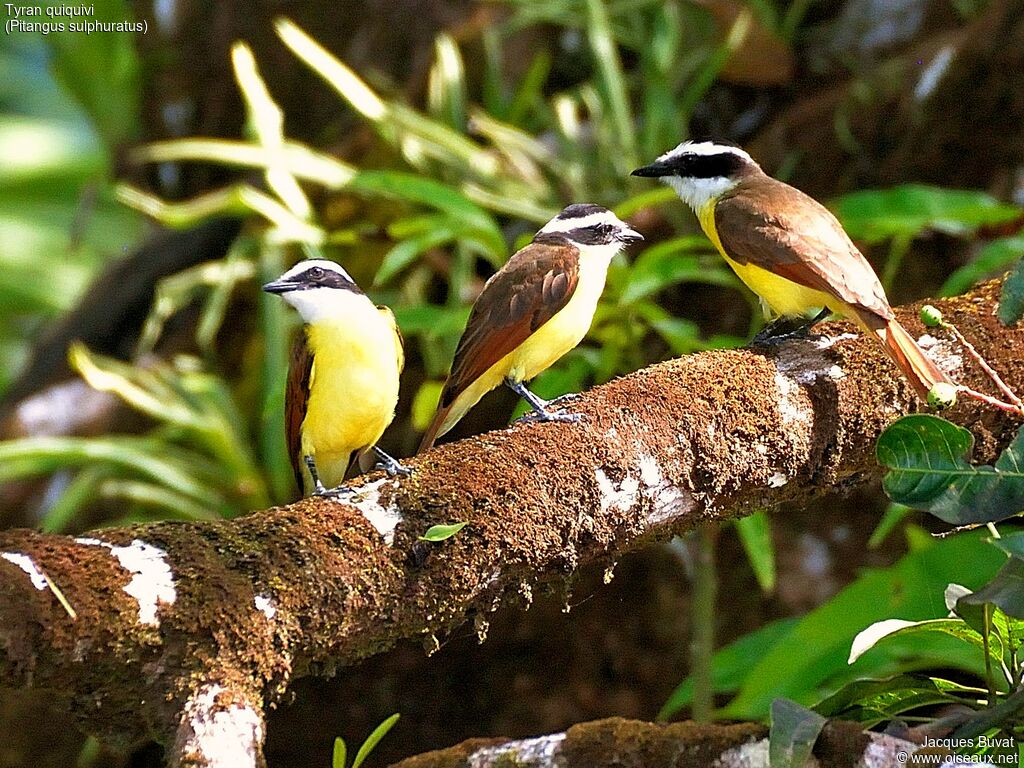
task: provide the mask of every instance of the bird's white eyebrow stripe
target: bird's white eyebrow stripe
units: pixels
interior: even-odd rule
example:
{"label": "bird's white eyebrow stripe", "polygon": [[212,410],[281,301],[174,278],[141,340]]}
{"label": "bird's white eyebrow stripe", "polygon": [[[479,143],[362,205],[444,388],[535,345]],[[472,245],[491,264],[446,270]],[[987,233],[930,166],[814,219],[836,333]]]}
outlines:
{"label": "bird's white eyebrow stripe", "polygon": [[611,211],[603,211],[598,213],[593,213],[582,217],[570,218],[555,218],[548,222],[539,232],[543,233],[564,233],[604,223],[618,225],[617,219]]}
{"label": "bird's white eyebrow stripe", "polygon": [[733,154],[748,160],[752,160],[749,154],[741,148],[709,141],[697,142],[685,141],[658,157],[658,162],[670,159],[684,153],[699,155]]}
{"label": "bird's white eyebrow stripe", "polygon": [[315,266],[340,274],[350,282],[354,282],[349,274],[345,269],[335,262],[324,259],[308,259],[299,262],[294,266],[281,275],[280,280],[289,280],[305,272],[309,269]]}

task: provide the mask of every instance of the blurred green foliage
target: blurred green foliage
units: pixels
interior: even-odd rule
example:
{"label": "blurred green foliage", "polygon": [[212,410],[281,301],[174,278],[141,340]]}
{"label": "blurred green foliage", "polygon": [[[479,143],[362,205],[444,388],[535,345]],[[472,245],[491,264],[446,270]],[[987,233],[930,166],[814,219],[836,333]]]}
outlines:
{"label": "blurred green foliage", "polygon": [[[134,73],[137,62],[128,36],[112,48],[104,42],[104,36],[50,34],[5,36],[0,43],[0,393],[5,389],[28,355],[27,340],[47,322],[71,307],[106,260],[139,240],[142,218],[115,201],[110,170],[114,146],[138,125],[138,83]],[[76,106],[57,83],[66,83],[81,100]],[[82,92],[102,83],[103,93]]]}

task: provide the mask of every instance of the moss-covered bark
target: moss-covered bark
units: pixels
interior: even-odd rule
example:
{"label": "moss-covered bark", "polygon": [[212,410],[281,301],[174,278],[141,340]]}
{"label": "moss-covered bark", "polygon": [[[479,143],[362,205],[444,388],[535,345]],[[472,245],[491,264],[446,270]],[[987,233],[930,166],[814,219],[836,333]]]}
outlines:
{"label": "moss-covered bark", "polygon": [[[202,735],[214,732],[251,734],[257,761],[262,735],[261,716],[296,676],[319,674],[387,648],[400,638],[421,636],[427,644],[471,615],[485,615],[508,597],[527,601],[535,584],[565,579],[584,563],[613,558],[706,521],[742,515],[754,509],[811,497],[827,487],[856,484],[878,475],[873,443],[886,424],[921,404],[876,343],[837,323],[821,326],[822,339],[782,344],[768,349],[708,352],[656,365],[591,390],[572,405],[587,416],[580,424],[524,425],[448,445],[409,462],[415,474],[399,481],[375,475],[355,481],[362,493],[348,503],[314,498],[226,522],[149,524],[102,531],[87,540],[17,530],[0,533],[0,595],[0,685],[50,690],[76,712],[85,730],[122,743],[152,735],[165,743],[191,744],[185,764],[203,764]],[[1024,389],[1024,327],[1002,328],[993,315],[1000,285],[993,283],[939,305],[1016,389]],[[973,430],[978,440],[977,459],[990,461],[1018,425],[1009,415],[965,401],[948,416]],[[980,389],[989,387],[953,343],[934,344],[934,354],[956,379]],[[457,536],[436,545],[416,541],[430,525],[455,521],[469,523]],[[47,578],[61,590],[78,615],[73,621],[45,582]],[[921,333],[914,308],[900,313],[912,332]]]}

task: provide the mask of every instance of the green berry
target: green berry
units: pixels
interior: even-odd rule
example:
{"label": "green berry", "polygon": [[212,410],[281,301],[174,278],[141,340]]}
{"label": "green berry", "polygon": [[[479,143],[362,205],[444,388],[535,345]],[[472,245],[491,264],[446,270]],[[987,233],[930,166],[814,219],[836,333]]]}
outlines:
{"label": "green berry", "polygon": [[920,318],[922,323],[927,327],[932,328],[943,326],[943,316],[941,311],[936,307],[932,305],[924,305],[920,311]]}
{"label": "green berry", "polygon": [[941,382],[934,385],[929,392],[927,397],[928,405],[935,410],[943,410],[951,407],[956,404],[957,398],[957,387],[951,384]]}

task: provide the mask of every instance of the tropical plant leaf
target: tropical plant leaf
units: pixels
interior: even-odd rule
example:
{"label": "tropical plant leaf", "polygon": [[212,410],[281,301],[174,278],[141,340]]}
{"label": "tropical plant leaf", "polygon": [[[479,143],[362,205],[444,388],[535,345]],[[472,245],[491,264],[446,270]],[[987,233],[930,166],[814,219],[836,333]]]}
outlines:
{"label": "tropical plant leaf", "polygon": [[1024,255],[1024,236],[1017,235],[988,242],[969,263],[958,269],[946,279],[939,291],[939,295],[950,296],[961,294],[981,280],[1005,270]]}
{"label": "tropical plant leaf", "polygon": [[949,189],[917,184],[907,184],[883,190],[858,191],[844,196],[833,205],[835,212],[852,238],[870,243],[876,243],[895,238],[914,238],[928,231],[937,231],[955,235],[968,234],[981,225],[994,225],[1013,220],[1020,215],[1020,208],[1003,203],[986,193],[976,191]]}
{"label": "tropical plant leaf", "polygon": [[993,466],[973,466],[965,460],[973,446],[973,438],[968,431],[938,417],[927,414],[915,414],[903,418],[890,425],[880,437],[876,447],[878,462],[890,470],[883,479],[883,487],[893,501],[927,511],[949,523],[959,525],[1000,521],[1024,511],[1024,431],[1020,431]]}
{"label": "tropical plant leaf", "polygon": [[815,743],[827,720],[816,712],[787,699],[780,698],[772,702],[771,709],[769,744],[769,761],[772,768],[803,768],[809,760]]}
{"label": "tropical plant leaf", "polygon": [[1022,259],[1003,283],[998,311],[998,317],[1004,325],[1014,324],[1024,316],[1024,259]]}
{"label": "tropical plant leaf", "polygon": [[422,541],[435,542],[441,542],[457,534],[468,523],[464,522],[458,522],[450,524],[440,524],[432,526],[421,536],[417,538]]}

